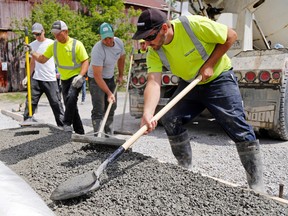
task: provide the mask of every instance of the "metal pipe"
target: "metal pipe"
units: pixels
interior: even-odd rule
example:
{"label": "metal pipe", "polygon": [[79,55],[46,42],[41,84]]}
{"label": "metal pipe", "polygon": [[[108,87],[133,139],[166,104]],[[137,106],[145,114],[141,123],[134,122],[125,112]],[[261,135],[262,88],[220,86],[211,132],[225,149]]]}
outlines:
{"label": "metal pipe", "polygon": [[208,17],[208,15],[204,6],[203,5],[202,0],[198,0],[199,7],[201,11],[204,16]]}
{"label": "metal pipe", "polygon": [[255,14],[253,14],[253,19],[254,23],[256,26],[264,42],[267,49],[271,49],[271,48],[262,30],[257,21],[255,17]]}

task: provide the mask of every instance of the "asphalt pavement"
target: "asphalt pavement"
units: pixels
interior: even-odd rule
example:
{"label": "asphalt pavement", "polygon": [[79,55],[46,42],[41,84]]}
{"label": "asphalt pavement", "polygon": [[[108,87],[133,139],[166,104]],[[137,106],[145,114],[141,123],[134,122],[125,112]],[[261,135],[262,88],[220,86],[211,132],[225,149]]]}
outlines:
{"label": "asphalt pavement", "polygon": [[[16,127],[20,127],[20,125],[23,121],[23,114],[24,108],[23,103],[21,107],[19,103],[5,102],[1,102],[0,107],[1,112],[0,113],[0,129],[12,128]],[[126,107],[123,121],[123,116],[125,97],[125,92],[118,92],[117,108],[115,112],[114,128],[116,131],[119,127],[124,129],[125,122],[130,121],[136,122],[134,118],[130,116],[129,111],[129,98],[127,95],[126,102]],[[56,124],[53,113],[46,96],[43,94],[38,104],[38,108],[32,118],[37,122],[46,124],[50,124],[56,126]],[[85,102],[81,104],[81,93],[79,94],[78,101],[78,107],[80,116],[84,125],[85,133],[94,131],[93,130],[91,119],[91,114],[92,106],[90,93],[87,90]]]}
{"label": "asphalt pavement", "polygon": [[[234,143],[224,132],[214,119],[199,118],[186,125],[189,133],[193,157],[192,170],[231,183],[239,185],[246,186],[246,178],[245,173],[238,157]],[[268,194],[278,195],[279,191],[279,183],[285,184],[284,195],[287,200],[287,184],[288,170],[287,165],[288,161],[287,154],[288,142],[259,137],[264,161],[264,179]],[[155,131],[139,138],[131,147],[133,152],[137,152],[154,158],[161,162],[177,164],[177,162],[171,151],[166,134],[163,127],[159,126]],[[118,92],[118,100],[117,107],[114,118],[114,130],[118,130],[128,131],[134,134],[139,130],[140,119],[136,119],[129,114],[129,100],[127,100],[125,111],[125,115],[123,117],[123,110],[125,99],[125,92]],[[1,111],[0,118],[0,129],[15,127],[20,127],[20,124],[23,119],[23,106],[19,109],[19,104],[5,101],[1,101],[0,106]],[[37,111],[34,116],[35,120],[41,123],[48,124],[57,126],[49,104],[46,97],[43,95],[40,100]],[[86,133],[92,132],[91,113],[92,106],[90,95],[88,91],[85,104],[80,104],[80,94],[78,105],[79,111]],[[129,139],[131,136],[123,135],[116,135],[116,138]],[[12,120],[10,116],[17,120]],[[122,121],[124,119],[122,126]]]}

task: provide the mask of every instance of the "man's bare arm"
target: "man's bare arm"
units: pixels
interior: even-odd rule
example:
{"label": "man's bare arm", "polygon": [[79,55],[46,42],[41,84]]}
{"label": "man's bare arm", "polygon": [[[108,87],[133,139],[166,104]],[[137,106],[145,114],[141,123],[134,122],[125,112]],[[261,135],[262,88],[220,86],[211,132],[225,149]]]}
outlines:
{"label": "man's bare arm", "polygon": [[46,57],[42,54],[38,53],[34,51],[31,51],[30,53],[33,58],[38,62],[43,64],[44,63],[45,63],[50,59]]}
{"label": "man's bare arm", "polygon": [[118,60],[118,64],[117,67],[118,65],[119,76],[123,76],[124,72],[125,61],[126,55],[125,54],[121,56]]}
{"label": "man's bare arm", "polygon": [[213,68],[221,57],[225,54],[237,39],[237,34],[233,29],[229,28],[228,29],[227,34],[227,38],[225,43],[223,44],[217,44],[214,50],[208,59],[202,67],[201,66],[200,72],[202,75],[202,81],[204,81],[213,75],[214,71],[213,72]]}
{"label": "man's bare arm", "polygon": [[141,126],[145,125],[146,124],[148,128],[148,132],[150,132],[155,129],[156,125],[157,127],[157,121],[151,122],[152,117],[154,116],[155,110],[158,104],[160,97],[161,84],[162,74],[160,73],[149,73],[148,76],[148,80],[145,88],[144,97],[144,109],[142,118],[141,122]]}
{"label": "man's bare arm", "polygon": [[108,97],[112,95],[113,94],[110,90],[105,82],[102,77],[102,73],[103,67],[101,66],[93,66],[95,65],[92,66],[93,70],[94,79],[97,84]]}
{"label": "man's bare arm", "polygon": [[121,84],[123,80],[124,70],[125,64],[125,60],[126,56],[125,54],[121,56],[120,55],[120,59],[119,57],[117,64],[118,70],[118,75],[117,82]]}
{"label": "man's bare arm", "polygon": [[88,70],[89,64],[88,58],[87,60],[83,61],[81,64],[81,68],[80,75],[85,76]]}

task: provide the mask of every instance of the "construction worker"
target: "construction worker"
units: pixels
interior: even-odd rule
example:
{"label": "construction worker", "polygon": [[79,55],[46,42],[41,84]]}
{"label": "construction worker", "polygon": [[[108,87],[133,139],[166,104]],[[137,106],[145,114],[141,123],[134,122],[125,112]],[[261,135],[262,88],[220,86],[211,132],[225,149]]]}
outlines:
{"label": "construction worker", "polygon": [[47,62],[53,55],[54,57],[55,63],[61,76],[61,80],[62,92],[65,108],[63,127],[64,131],[69,132],[75,131],[75,133],[84,134],[84,128],[78,111],[77,102],[79,93],[81,90],[82,85],[85,79],[85,75],[88,69],[89,64],[88,59],[88,55],[85,48],[81,42],[68,36],[68,28],[65,22],[59,20],[54,22],[51,29],[52,33],[56,39],[53,44],[49,45],[45,52],[42,54],[36,52],[32,50],[30,53],[37,62],[43,63]]}
{"label": "construction worker", "polygon": [[138,50],[138,54],[139,54],[142,53],[140,54],[147,53],[148,52],[148,48],[146,44],[145,40],[141,39],[140,41],[139,39],[140,48]]}
{"label": "construction worker", "polygon": [[[49,59],[45,64],[41,64],[36,61],[34,57],[32,57],[30,63],[31,77],[31,95],[32,115],[34,114],[37,107],[40,99],[43,93],[46,95],[53,112],[57,126],[63,126],[64,111],[58,86],[55,71],[55,66],[54,59]],[[53,44],[53,40],[45,38],[45,32],[43,26],[39,23],[35,23],[32,27],[32,34],[37,39],[30,43],[31,50],[39,53],[43,53],[50,44]],[[23,116],[25,121],[29,118],[28,103],[26,99],[26,105]],[[23,87],[27,88],[27,75],[22,82]]]}
{"label": "construction worker", "polygon": [[171,148],[174,155],[178,161],[179,165],[190,168],[192,164],[192,154],[189,135],[182,122],[183,117],[190,115],[192,119],[197,116],[206,108],[211,112],[217,121],[222,127],[230,138],[235,142],[240,159],[246,171],[249,187],[255,190],[263,192],[264,188],[262,173],[263,172],[259,141],[256,138],[252,127],[246,122],[243,107],[242,100],[236,77],[233,72],[230,59],[226,54],[227,50],[230,48],[237,38],[236,32],[227,26],[213,21],[203,16],[183,16],[169,22],[165,13],[156,9],[148,9],[143,11],[138,20],[137,27],[137,31],[132,38],[136,40],[144,39],[150,48],[147,55],[148,79],[144,94],[144,108],[141,125],[146,124],[148,128],[147,133],[155,129],[158,121],[151,121],[160,97],[162,66],[168,67],[172,73],[180,77],[177,89],[172,98],[181,92],[199,73],[203,76],[201,82],[164,115],[161,120],[168,136]]}
{"label": "construction worker", "polygon": [[101,40],[96,43],[93,48],[91,54],[91,62],[88,71],[88,77],[89,87],[93,108],[91,113],[91,117],[94,131],[95,133],[99,132],[100,125],[110,102],[113,102],[112,106],[110,111],[104,128],[104,132],[108,135],[113,135],[113,123],[114,113],[117,106],[116,101],[116,97],[113,93],[116,87],[114,75],[114,70],[117,63],[118,70],[118,75],[116,79],[117,83],[121,84],[123,80],[123,76],[125,63],[125,51],[123,41],[117,37],[114,37],[114,32],[112,26],[108,23],[101,23],[99,34],[100,33]]}

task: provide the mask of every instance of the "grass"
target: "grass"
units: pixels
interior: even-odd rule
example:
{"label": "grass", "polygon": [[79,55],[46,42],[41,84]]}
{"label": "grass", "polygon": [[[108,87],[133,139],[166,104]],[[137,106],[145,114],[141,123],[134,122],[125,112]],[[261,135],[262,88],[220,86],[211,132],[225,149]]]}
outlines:
{"label": "grass", "polygon": [[27,92],[11,92],[7,93],[0,93],[0,103],[1,101],[4,102],[2,101],[11,102],[15,102],[20,103],[26,100],[26,96]]}
{"label": "grass", "polygon": [[[0,93],[0,102],[10,102],[21,103],[25,101],[26,99],[27,92],[25,91],[21,92],[14,92],[4,93]],[[118,87],[118,92],[125,92],[126,90],[126,86],[124,85],[122,85]],[[86,92],[89,94],[89,89],[87,88]],[[42,97],[46,97],[45,93],[44,95],[43,93]],[[81,97],[81,93],[80,91],[79,97]]]}

